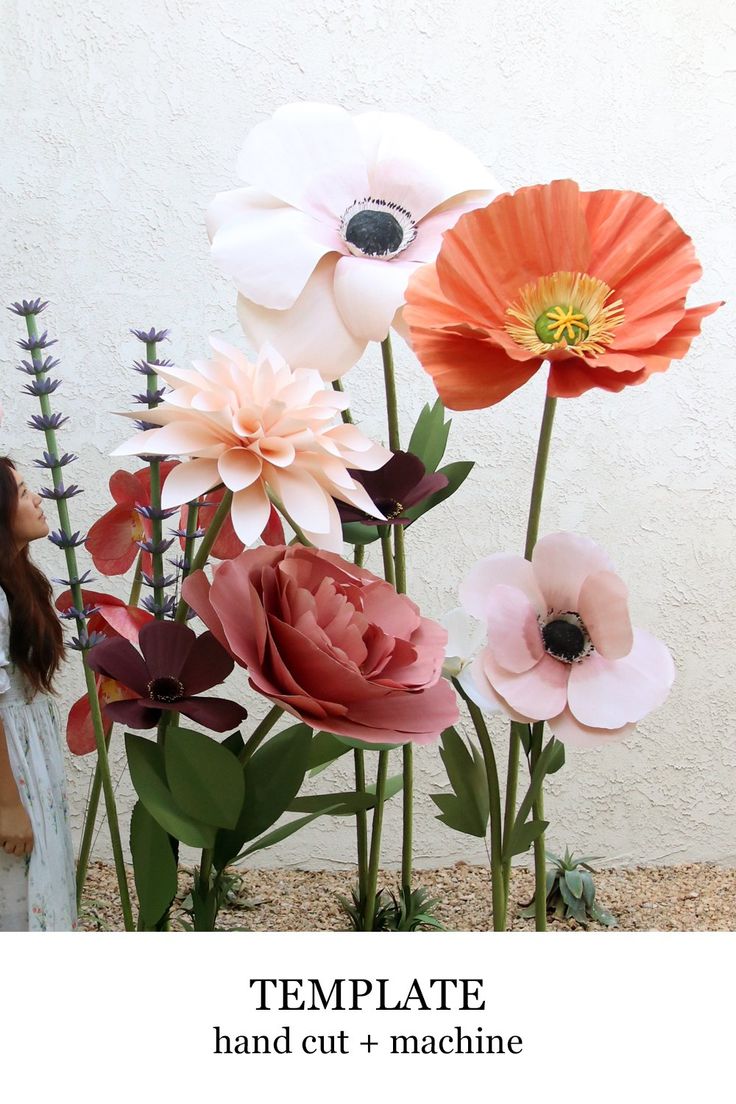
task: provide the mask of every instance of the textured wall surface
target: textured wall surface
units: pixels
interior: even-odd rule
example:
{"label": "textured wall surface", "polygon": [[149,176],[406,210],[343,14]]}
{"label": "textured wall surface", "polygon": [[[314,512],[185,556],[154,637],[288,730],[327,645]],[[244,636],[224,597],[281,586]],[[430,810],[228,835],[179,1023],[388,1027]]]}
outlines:
{"label": "textured wall surface", "polygon": [[[628,0],[567,5],[534,0],[211,0],[128,0],[116,6],[94,0],[2,0],[0,214],[0,302],[41,294],[53,302],[43,319],[58,337],[64,382],[58,405],[72,416],[60,439],[82,457],[70,472],[88,493],[71,503],[75,527],[88,526],[108,503],[109,452],[124,436],[125,426],[109,412],[127,407],[136,377],[124,369],[141,353],[129,326],[171,326],[170,354],[180,365],[203,354],[210,331],[237,339],[233,288],[210,263],[202,213],[214,192],[238,185],[234,162],[245,132],[285,101],[332,100],[350,109],[397,109],[431,122],[474,149],[509,189],[569,174],[585,186],[639,189],[664,202],[696,242],[705,273],[691,303],[730,297],[734,284],[736,178],[731,137],[736,78],[736,12],[716,0],[669,0],[656,6]],[[621,862],[736,861],[736,751],[733,665],[736,622],[734,584],[734,315],[732,302],[710,319],[687,360],[620,396],[595,392],[559,405],[541,530],[576,529],[604,544],[630,586],[634,621],[669,642],[679,673],[670,700],[624,744],[597,751],[569,751],[567,766],[549,783],[550,847],[569,846]],[[541,375],[497,408],[455,416],[449,458],[476,458],[475,472],[450,503],[410,531],[410,589],[427,614],[436,616],[456,604],[457,579],[483,554],[521,549],[544,382]],[[484,848],[438,824],[427,791],[443,786],[443,770],[435,750],[418,752],[416,851],[418,866],[484,859]],[[7,410],[0,443],[28,472],[43,440],[25,425],[36,401],[18,393],[24,379],[13,370],[20,321],[7,313],[0,329],[0,398]],[[319,867],[349,863],[354,853],[351,823],[324,820],[262,856],[263,863]],[[345,380],[369,433],[384,433],[378,357],[369,356]],[[433,392],[430,381],[404,346],[398,352],[404,433]],[[79,831],[92,762],[69,760],[75,829]],[[384,852],[389,862],[399,859],[398,806],[389,810]],[[49,575],[62,575],[62,557],[45,541],[36,558]],[[78,663],[71,661],[63,681],[66,706],[82,692]],[[118,745],[112,759],[123,807],[133,804]],[[317,779],[323,787],[350,785],[335,769]],[[497,720],[492,729],[504,756],[505,727]],[[108,853],[104,827],[96,851]]]}

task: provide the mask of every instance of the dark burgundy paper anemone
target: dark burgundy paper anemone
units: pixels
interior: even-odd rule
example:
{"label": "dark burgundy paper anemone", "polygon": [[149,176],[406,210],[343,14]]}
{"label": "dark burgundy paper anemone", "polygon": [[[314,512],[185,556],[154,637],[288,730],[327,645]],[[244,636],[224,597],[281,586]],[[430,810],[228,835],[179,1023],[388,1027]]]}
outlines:
{"label": "dark burgundy paper anemone", "polygon": [[370,517],[354,507],[342,502],[336,503],[342,522],[359,522],[370,526],[391,525],[409,525],[413,519],[404,516],[405,511],[422,502],[431,495],[447,486],[447,477],[440,473],[426,473],[425,465],[415,454],[397,450],[384,466],[374,471],[350,470],[351,477],[363,485],[369,495],[384,516],[385,520]]}
{"label": "dark burgundy paper anemone", "polygon": [[139,635],[140,652],[126,639],[116,638],[103,641],[89,651],[87,659],[90,668],[105,677],[114,679],[132,691],[136,696],[128,700],[112,702],[104,706],[107,719],[138,729],[152,728],[158,723],[164,711],[175,711],[208,728],[220,732],[237,726],[247,715],[245,708],[231,700],[198,697],[201,693],[223,682],[234,668],[234,661],[209,630],[198,637],[191,628],[175,622],[153,621],[143,626]]}

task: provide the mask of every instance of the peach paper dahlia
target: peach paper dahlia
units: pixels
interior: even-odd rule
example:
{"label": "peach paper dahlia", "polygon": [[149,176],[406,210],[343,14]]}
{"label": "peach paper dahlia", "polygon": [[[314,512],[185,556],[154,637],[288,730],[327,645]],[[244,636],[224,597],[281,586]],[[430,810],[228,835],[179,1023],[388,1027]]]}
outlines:
{"label": "peach paper dahlia", "polygon": [[685,356],[704,319],[722,303],[685,309],[686,292],[702,273],[692,242],[662,205],[637,192],[606,190],[582,193],[572,180],[560,180],[502,195],[486,207],[466,214],[445,234],[437,260],[418,271],[408,285],[404,314],[413,348],[446,406],[455,410],[478,409],[496,404],[525,383],[546,359],[550,364],[548,394],[555,397],[576,397],[595,386],[614,393],[641,382]]}
{"label": "peach paper dahlia", "polygon": [[292,369],[274,348],[265,345],[254,365],[236,348],[214,337],[209,339],[215,354],[209,361],[196,361],[193,369],[158,369],[160,377],[173,388],[158,407],[146,412],[146,420],[161,427],[140,432],[116,449],[113,455],[148,454],[190,457],[170,472],[161,493],[164,509],[188,502],[222,483],[233,492],[231,513],[234,529],[244,545],[252,545],[264,530],[271,512],[270,491],[312,543],[338,552],[342,546],[341,522],[334,499],[346,502],[372,516],[381,516],[362,485],[347,470],[377,470],[391,458],[390,451],[368,439],[354,424],[335,424],[338,414],[350,404],[346,395],[327,386],[316,369]]}

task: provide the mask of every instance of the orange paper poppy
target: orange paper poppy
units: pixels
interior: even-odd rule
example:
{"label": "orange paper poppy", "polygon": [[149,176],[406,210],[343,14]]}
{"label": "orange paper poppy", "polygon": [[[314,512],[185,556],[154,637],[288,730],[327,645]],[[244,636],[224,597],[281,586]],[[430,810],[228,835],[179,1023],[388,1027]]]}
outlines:
{"label": "orange paper poppy", "polygon": [[480,409],[497,403],[526,382],[546,359],[550,364],[548,394],[557,397],[576,397],[595,386],[616,393],[685,356],[705,317],[717,309],[721,302],[686,310],[686,293],[702,273],[692,242],[661,204],[639,193],[624,191],[581,192],[574,181],[563,180],[518,190],[462,217],[445,235],[436,263],[423,266],[410,281],[404,317],[410,328],[412,346],[446,406],[458,410]]}

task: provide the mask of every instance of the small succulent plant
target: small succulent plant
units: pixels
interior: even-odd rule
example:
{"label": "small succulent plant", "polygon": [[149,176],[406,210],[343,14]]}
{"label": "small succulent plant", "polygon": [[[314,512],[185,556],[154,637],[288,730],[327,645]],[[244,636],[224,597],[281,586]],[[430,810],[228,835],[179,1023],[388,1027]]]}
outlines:
{"label": "small succulent plant", "polygon": [[[409,892],[408,901],[403,888],[399,890],[398,896],[392,892],[381,889],[376,896],[376,904],[372,931],[413,931],[425,929],[445,930],[443,924],[432,914],[438,901],[430,897],[427,890],[421,887]],[[338,894],[338,900],[343,911],[348,916],[352,930],[364,931],[363,922],[364,912],[358,891],[352,888],[351,893],[352,902]]]}
{"label": "small succulent plant", "polygon": [[[557,919],[574,919],[585,928],[591,920],[610,928],[616,925],[616,920],[612,914],[598,904],[592,875],[596,872],[588,863],[598,860],[596,856],[575,856],[566,848],[564,856],[556,856],[546,851],[547,864],[551,867],[546,874],[546,892],[547,914]],[[521,912],[522,917],[533,918],[535,914],[535,904],[533,899]]]}

